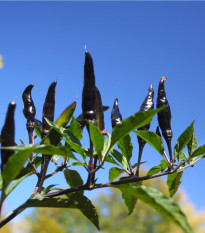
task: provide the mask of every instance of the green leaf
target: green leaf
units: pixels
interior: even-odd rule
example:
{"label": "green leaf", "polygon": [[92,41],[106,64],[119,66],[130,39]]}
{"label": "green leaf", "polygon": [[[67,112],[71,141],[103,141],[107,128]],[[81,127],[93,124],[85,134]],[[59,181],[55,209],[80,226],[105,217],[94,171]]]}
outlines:
{"label": "green leaf", "polygon": [[158,135],[155,133],[151,131],[145,131],[137,130],[139,131],[134,130],[134,131],[137,135],[143,139],[148,143],[155,149],[163,156],[164,151],[164,147],[162,142],[162,138]]}
{"label": "green leaf", "polygon": [[39,196],[40,197],[36,197],[27,201],[23,207],[27,208],[32,207],[47,207],[66,208],[77,209],[81,211],[97,228],[99,230],[100,230],[98,216],[97,212],[95,208],[92,204],[90,200],[84,196],[82,194],[78,196],[77,193],[75,196],[74,193],[71,197],[67,198],[52,198],[44,197],[46,198]]}
{"label": "green leaf", "polygon": [[19,146],[7,147],[8,150],[22,151],[26,151],[28,150],[32,153],[40,153],[48,155],[58,155],[71,158],[75,160],[77,160],[70,150],[66,147],[61,145],[61,146],[56,147],[56,146],[49,144],[51,145],[40,144],[42,145],[35,145],[31,144],[29,145]]}
{"label": "green leaf", "polygon": [[69,167],[76,166],[86,166],[86,164],[79,161],[77,162],[75,162],[69,165]]}
{"label": "green leaf", "polygon": [[111,151],[112,156],[121,164],[126,168],[124,169],[127,169],[128,163],[126,157],[121,154],[120,152],[114,149]]}
{"label": "green leaf", "polygon": [[46,120],[51,127],[63,137],[66,137],[64,138],[68,139],[73,142],[81,146],[81,143],[80,142],[71,132],[64,128],[53,123],[47,119]]}
{"label": "green leaf", "polygon": [[178,139],[174,148],[174,157],[178,159],[179,163],[180,162],[179,158],[179,154],[185,147],[189,142],[190,141],[194,131],[194,120],[187,129],[182,133]]}
{"label": "green leaf", "polygon": [[86,154],[83,148],[79,145],[71,141],[70,141],[69,137],[67,140],[66,138],[66,142],[76,153],[80,154],[85,160]]}
{"label": "green leaf", "polygon": [[189,156],[191,157],[193,153],[197,148],[197,140],[194,130],[191,138],[191,139],[187,145]]}
{"label": "green leaf", "polygon": [[64,170],[64,175],[67,182],[70,187],[75,187],[83,185],[83,181],[78,172],[74,170],[73,170],[68,169]]}
{"label": "green leaf", "polygon": [[205,155],[205,145],[199,147],[192,153],[191,158],[192,158],[203,155]]}
{"label": "green leaf", "polygon": [[29,176],[33,175],[34,173],[34,171],[31,172],[23,176],[16,180],[10,185],[6,188],[5,192],[5,196],[7,196],[17,187],[19,183]]}
{"label": "green leaf", "polygon": [[188,222],[186,217],[181,210],[178,204],[173,201],[172,198],[169,198],[159,191],[153,188],[142,185],[138,186],[132,187],[127,188],[127,185],[120,185],[122,186],[116,188],[120,188],[120,190],[125,192],[127,196],[131,196],[136,198],[142,201],[146,204],[158,211],[161,214],[166,217],[180,227],[184,232],[189,233],[193,233],[193,232]]}
{"label": "green leaf", "polygon": [[126,160],[128,161],[128,164],[132,156],[133,146],[132,144],[130,135],[129,134],[125,136],[126,137],[121,138],[118,144],[118,147],[121,151],[124,156],[126,156]]}
{"label": "green leaf", "polygon": [[124,170],[114,167],[112,167],[109,171],[109,181],[111,182],[115,179],[119,177],[124,171]]}
{"label": "green leaf", "polygon": [[41,127],[39,126],[35,123],[34,126],[35,131],[38,137],[41,138],[42,138],[41,135]]}
{"label": "green leaf", "polygon": [[[76,106],[76,101],[75,101],[65,109],[58,118],[55,122],[55,125],[57,125],[61,127],[65,128],[73,114],[75,110]],[[49,144],[58,145],[61,139],[61,135],[57,132],[56,131],[55,129],[51,129],[48,134],[44,139],[44,144]]]}
{"label": "green leaf", "polygon": [[[16,178],[15,176],[15,180],[19,179],[23,176],[24,176],[29,173],[34,171],[34,170],[33,166],[29,163],[25,166],[27,167],[23,167],[19,174],[18,174]],[[34,162],[37,169],[41,163],[42,159],[41,157],[36,157],[34,160]]]}
{"label": "green leaf", "polygon": [[81,140],[83,138],[82,134],[82,130],[78,121],[72,116],[72,119],[70,124],[68,128],[66,129],[69,130],[77,139]]}
{"label": "green leaf", "polygon": [[68,123],[70,120],[75,110],[76,106],[76,101],[75,101],[67,107],[61,114],[55,122],[55,124],[64,128],[65,128]]}
{"label": "green leaf", "polygon": [[41,193],[42,194],[49,193],[52,189],[52,188],[56,186],[57,185],[49,185],[49,186],[43,189]]}
{"label": "green leaf", "polygon": [[167,184],[169,189],[170,197],[173,197],[176,192],[177,192],[178,188],[181,183],[181,179],[183,172],[181,172],[177,173],[169,174],[167,180]]}
{"label": "green leaf", "polygon": [[4,167],[2,174],[3,182],[3,188],[5,189],[14,178],[19,174],[31,153],[31,149],[25,149],[27,150],[20,151],[17,153],[11,156],[8,161]]}
{"label": "green leaf", "polygon": [[164,107],[157,109],[149,110],[145,112],[138,112],[122,121],[122,123],[117,125],[113,128],[112,136],[112,140],[110,148],[112,148],[120,139],[124,137],[128,134],[133,130],[137,128],[139,128],[149,123],[151,123],[150,122],[155,114],[164,109],[166,107]]}
{"label": "green leaf", "polygon": [[53,122],[51,122],[47,120],[48,124],[52,126],[52,128],[62,136],[65,137],[66,142],[70,147],[71,148],[77,153],[79,153],[84,159],[85,157],[85,152],[83,148],[82,149],[81,144],[79,140],[69,131],[64,128],[52,123]]}
{"label": "green leaf", "polygon": [[108,154],[111,143],[111,136],[108,132],[107,135],[108,137],[106,141],[104,141],[104,145],[102,153],[102,159],[104,162],[105,158],[106,156],[107,158],[107,154]]}
{"label": "green leaf", "polygon": [[183,161],[181,160],[183,159],[187,160],[188,158],[186,154],[182,151],[180,151],[178,155],[179,161]]}
{"label": "green leaf", "polygon": [[104,145],[104,137],[100,131],[98,127],[97,127],[93,124],[89,122],[89,131],[90,137],[92,142],[95,147],[95,149],[98,155],[99,154],[100,154],[103,149]]}
{"label": "green leaf", "polygon": [[155,174],[156,174],[165,170],[168,166],[165,160],[161,160],[161,164],[153,167],[148,171],[147,176],[149,176]]}
{"label": "green leaf", "polygon": [[72,199],[72,200],[78,203],[76,205],[77,207],[85,217],[89,220],[96,226],[98,230],[100,230],[99,223],[99,221],[97,211],[96,209],[90,200],[85,196],[78,192],[76,193],[67,194],[68,198]]}
{"label": "green leaf", "polygon": [[[136,196],[131,193],[126,192],[126,189],[133,189],[132,188],[132,184],[128,184],[124,185],[123,184],[123,188],[119,187],[119,188],[122,193],[122,197],[128,209],[128,215],[132,214],[133,211],[136,204],[137,200]],[[125,187],[126,186],[126,188]]]}
{"label": "green leaf", "polygon": [[0,190],[2,190],[3,184],[2,173],[0,171]]}

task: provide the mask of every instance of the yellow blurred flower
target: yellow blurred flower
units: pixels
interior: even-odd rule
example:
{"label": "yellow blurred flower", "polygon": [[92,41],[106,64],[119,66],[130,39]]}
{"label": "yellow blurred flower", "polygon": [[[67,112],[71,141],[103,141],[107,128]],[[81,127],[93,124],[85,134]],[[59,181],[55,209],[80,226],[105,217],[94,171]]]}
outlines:
{"label": "yellow blurred flower", "polygon": [[3,63],[3,58],[0,54],[0,69],[2,69],[4,64]]}

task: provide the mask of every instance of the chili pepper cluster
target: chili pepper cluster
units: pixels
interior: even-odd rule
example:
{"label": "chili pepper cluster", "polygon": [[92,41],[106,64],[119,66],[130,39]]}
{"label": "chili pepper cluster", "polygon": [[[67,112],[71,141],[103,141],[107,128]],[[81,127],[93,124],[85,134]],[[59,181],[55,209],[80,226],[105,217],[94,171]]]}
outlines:
{"label": "chili pepper cluster", "polygon": [[[90,122],[97,126],[104,136],[106,133],[104,121],[104,112],[110,107],[103,106],[100,91],[96,86],[95,79],[93,60],[89,52],[85,51],[84,76],[84,81],[82,95],[82,113],[76,118],[82,130],[86,126],[89,133],[89,126],[88,122]],[[36,119],[35,120],[36,110],[31,94],[31,92],[34,86],[33,84],[28,85],[23,92],[22,96],[23,102],[23,113],[27,121],[26,125],[29,136],[30,145],[34,143],[34,136],[33,132],[35,123],[41,127],[41,135],[43,139],[47,135],[51,128],[46,119],[52,122],[54,121],[55,101],[55,89],[57,84],[56,80],[49,86],[43,107],[42,122]],[[160,128],[163,136],[167,144],[169,152],[171,168],[173,160],[171,142],[172,138],[171,119],[171,110],[166,95],[164,85],[166,78],[162,77],[159,83],[157,99],[157,108],[165,106],[167,107],[158,113],[158,122],[159,126],[156,133],[161,136],[159,129]],[[2,147],[15,145],[14,133],[15,129],[14,124],[14,113],[16,105],[14,101],[9,104],[4,125],[1,132]],[[122,123],[122,116],[119,109],[118,98],[116,98],[111,112],[111,119],[112,129]],[[154,108],[154,92],[152,84],[148,88],[148,93],[141,106],[139,111],[147,111]],[[138,163],[136,171],[136,175],[139,176],[139,170],[143,149],[146,143],[146,141],[138,136],[139,151],[138,158]],[[2,157],[1,169],[3,170],[4,166],[13,153],[12,151],[1,149],[1,159]],[[150,127],[150,123],[136,130],[148,131]],[[47,155],[43,156],[42,164],[45,163],[44,166],[49,164],[44,161]],[[31,154],[30,160],[34,159]]]}

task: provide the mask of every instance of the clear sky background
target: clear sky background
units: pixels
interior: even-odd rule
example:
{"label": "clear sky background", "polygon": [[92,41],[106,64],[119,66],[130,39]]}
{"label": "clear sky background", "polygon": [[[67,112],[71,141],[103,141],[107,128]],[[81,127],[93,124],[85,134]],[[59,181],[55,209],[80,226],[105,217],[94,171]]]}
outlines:
{"label": "clear sky background", "polygon": [[[168,77],[166,84],[166,90],[172,113],[173,146],[180,135],[191,122],[195,119],[195,129],[199,145],[203,145],[205,141],[205,80],[205,2],[74,2],[0,2],[0,53],[4,59],[4,67],[0,71],[0,96],[1,102],[0,127],[2,127],[9,102],[16,99],[17,105],[15,114],[16,124],[16,142],[20,144],[19,138],[28,144],[28,138],[26,128],[26,121],[22,113],[22,92],[27,85],[35,83],[32,94],[37,110],[36,118],[41,120],[43,104],[49,84],[57,79],[58,83],[56,89],[56,110],[55,119],[77,96],[77,107],[74,116],[77,117],[81,112],[81,96],[83,84],[84,49],[85,43],[93,58],[97,85],[101,92],[103,104],[111,107],[105,114],[106,129],[111,132],[110,114],[114,100],[118,96],[119,104],[123,119],[138,111],[142,102],[147,94],[148,87],[152,82],[155,92],[155,104],[157,94],[158,84],[162,76]],[[190,200],[194,203],[198,210],[205,207],[205,161],[202,160],[192,168],[186,169],[183,175],[181,187],[185,190]],[[36,177],[26,179],[10,196],[6,202],[7,211],[14,209],[30,195],[36,183]],[[146,144],[142,160],[148,161],[144,167],[148,169],[159,164],[162,157]],[[105,166],[107,170],[99,172],[99,182],[107,182],[109,166]],[[138,144],[134,134],[132,140],[135,147],[132,163],[137,162]],[[51,182],[67,188],[62,176],[58,175],[57,181],[55,177]],[[151,130],[155,131],[157,124],[156,116],[151,126]],[[98,191],[86,194],[92,199]],[[88,140],[83,140],[83,146],[88,148]],[[82,176],[86,178],[86,171],[80,170]]]}

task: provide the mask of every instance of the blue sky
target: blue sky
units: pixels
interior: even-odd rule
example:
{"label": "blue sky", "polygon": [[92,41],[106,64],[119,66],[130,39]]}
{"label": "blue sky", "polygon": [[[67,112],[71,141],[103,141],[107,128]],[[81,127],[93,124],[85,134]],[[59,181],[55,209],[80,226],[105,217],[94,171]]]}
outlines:
{"label": "blue sky", "polygon": [[[0,89],[1,103],[0,126],[2,127],[9,102],[16,99],[17,105],[15,114],[16,124],[16,142],[20,144],[19,138],[28,143],[27,131],[25,126],[26,121],[22,113],[22,101],[21,96],[25,87],[32,83],[36,83],[32,93],[37,111],[36,118],[41,119],[43,104],[49,84],[57,79],[58,83],[56,89],[56,110],[55,119],[77,96],[77,106],[74,117],[81,113],[81,96],[83,84],[84,44],[93,57],[96,80],[96,84],[101,92],[103,104],[112,107],[115,98],[119,98],[119,105],[123,119],[138,111],[142,102],[147,94],[148,87],[152,82],[155,92],[155,104],[159,80],[163,76],[169,77],[166,83],[166,90],[172,113],[173,145],[186,127],[195,119],[195,129],[199,145],[203,145],[205,141],[205,112],[204,103],[205,71],[204,67],[205,61],[205,2],[199,2],[74,2],[0,2],[0,53],[4,59],[4,67],[0,71],[0,78],[1,82]],[[205,161],[202,161],[184,172],[181,186],[198,209],[205,207],[205,188],[204,169]],[[36,182],[36,178],[31,178],[22,183],[6,201],[7,211],[11,210],[28,198]],[[147,169],[159,164],[161,157],[150,146],[146,144],[142,160],[147,161],[146,165]],[[111,133],[110,110],[105,113],[105,121],[106,129]],[[134,134],[132,139],[135,146],[133,163],[137,162],[138,144]],[[109,170],[105,170],[99,177],[99,182],[104,182]],[[61,181],[62,176],[58,175],[58,179],[53,179],[53,183],[61,184],[66,188],[66,184]],[[151,130],[155,131],[157,122],[156,116],[151,126]],[[88,146],[88,142],[84,139],[83,146]],[[80,170],[84,178],[86,173]],[[88,196],[93,196],[89,192]]]}

